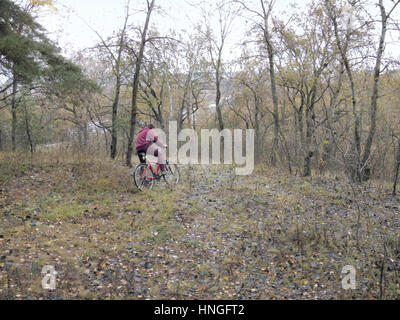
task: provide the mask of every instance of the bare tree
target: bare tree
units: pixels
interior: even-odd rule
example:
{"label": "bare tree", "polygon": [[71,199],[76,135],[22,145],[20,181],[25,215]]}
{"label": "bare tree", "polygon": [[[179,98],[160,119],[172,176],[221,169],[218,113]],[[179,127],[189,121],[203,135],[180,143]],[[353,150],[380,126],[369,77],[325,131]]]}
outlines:
{"label": "bare tree", "polygon": [[[293,15],[293,21],[297,24],[292,28],[280,22],[278,30],[281,42],[281,49],[285,54],[286,63],[281,68],[282,85],[291,93],[288,98],[296,114],[301,139],[301,143],[303,162],[303,176],[307,177],[311,175],[311,163],[312,159],[317,158],[319,152],[317,143],[316,132],[320,124],[318,111],[317,107],[324,96],[329,87],[329,82],[326,82],[324,76],[328,68],[334,59],[334,55],[331,48],[332,42],[332,34],[329,29],[329,24],[322,15],[319,7],[313,7],[308,10],[308,21],[304,22],[301,16]],[[303,131],[303,117],[305,122],[304,134]],[[298,30],[303,30],[301,34],[297,34]]]}
{"label": "bare tree", "polygon": [[111,138],[110,155],[112,159],[115,159],[117,155],[118,137],[118,112],[122,83],[122,79],[127,69],[122,64],[123,53],[126,48],[127,31],[128,27],[130,0],[128,0],[126,4],[126,11],[123,26],[117,35],[116,43],[115,44],[112,38],[108,41],[104,39],[98,32],[92,29],[98,36],[101,42],[97,47],[95,48],[106,55],[108,61],[110,61],[112,69],[112,73],[115,79],[114,94],[112,105],[112,119],[111,128],[108,126],[103,127],[111,133]]}
{"label": "bare tree", "polygon": [[214,74],[214,80],[216,93],[215,100],[215,104],[218,126],[220,131],[224,130],[224,125],[221,101],[222,97],[221,86],[225,70],[224,67],[223,55],[226,48],[227,41],[232,31],[232,26],[237,14],[235,8],[228,7],[228,5],[222,1],[217,1],[216,6],[216,11],[218,22],[218,31],[212,30],[209,17],[213,15],[212,12],[207,12],[203,10],[204,25],[206,29],[202,31],[204,36],[207,41],[207,49]]}
{"label": "bare tree", "polygon": [[273,107],[274,129],[274,135],[273,146],[271,154],[271,163],[276,166],[277,158],[277,153],[279,141],[279,102],[277,90],[276,73],[275,59],[276,51],[273,40],[274,36],[274,31],[271,27],[271,23],[273,19],[272,12],[275,4],[275,0],[259,0],[260,10],[251,9],[244,1],[239,0],[235,0],[235,2],[240,3],[244,9],[254,15],[253,21],[255,29],[261,32],[267,55],[271,88]]}
{"label": "bare tree", "polygon": [[[325,0],[325,5],[327,10],[328,16],[332,22],[336,41],[336,44],[340,54],[341,60],[341,68],[345,68],[350,83],[351,93],[352,109],[354,121],[354,126],[353,130],[355,150],[355,160],[350,163],[352,174],[353,179],[357,179],[361,181],[360,171],[361,143],[361,120],[357,108],[357,94],[355,86],[355,81],[349,55],[349,48],[350,40],[352,35],[351,24],[352,16],[348,15],[346,23],[346,28],[344,33],[343,40],[340,34],[338,19],[338,9],[334,7],[331,0]],[[336,103],[342,84],[342,78],[340,78],[339,84],[334,94],[332,103]],[[354,11],[357,1],[351,1],[352,8]]]}
{"label": "bare tree", "polygon": [[145,23],[143,29],[141,32],[141,41],[139,47],[139,51],[136,56],[136,60],[134,68],[134,74],[132,86],[132,96],[131,111],[130,126],[128,138],[128,144],[126,156],[126,165],[130,167],[132,166],[133,145],[135,133],[137,113],[138,113],[138,94],[140,77],[144,54],[145,47],[148,40],[147,38],[147,34],[149,27],[151,15],[153,11],[155,4],[155,0],[146,0],[147,6],[147,10]]}
{"label": "bare tree", "polygon": [[361,159],[360,168],[360,175],[362,180],[366,180],[370,178],[370,170],[369,165],[371,153],[371,149],[375,134],[376,130],[377,107],[379,96],[379,85],[381,73],[382,61],[385,50],[385,43],[389,20],[396,7],[400,4],[400,0],[392,0],[393,4],[387,13],[384,3],[383,5],[383,0],[379,0],[378,6],[380,10],[381,20],[381,32],[379,41],[379,45],[377,51],[374,73],[373,90],[371,99],[370,112],[370,127],[367,139],[365,144],[364,151]]}

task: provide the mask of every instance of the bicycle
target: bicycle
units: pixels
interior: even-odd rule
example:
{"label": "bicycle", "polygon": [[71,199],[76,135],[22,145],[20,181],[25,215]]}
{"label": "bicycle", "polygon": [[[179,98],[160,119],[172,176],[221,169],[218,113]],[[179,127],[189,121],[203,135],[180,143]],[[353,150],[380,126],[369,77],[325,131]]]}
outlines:
{"label": "bicycle", "polygon": [[[180,179],[180,175],[178,167],[176,164],[166,161],[166,171],[169,172],[165,175],[159,175],[161,167],[159,163],[153,162],[148,161],[146,153],[138,153],[139,157],[143,163],[138,164],[135,168],[133,172],[133,177],[135,184],[138,189],[142,191],[146,189],[152,190],[154,186],[155,181],[161,181],[162,178],[170,186],[179,184]],[[156,169],[152,166],[156,164]]]}

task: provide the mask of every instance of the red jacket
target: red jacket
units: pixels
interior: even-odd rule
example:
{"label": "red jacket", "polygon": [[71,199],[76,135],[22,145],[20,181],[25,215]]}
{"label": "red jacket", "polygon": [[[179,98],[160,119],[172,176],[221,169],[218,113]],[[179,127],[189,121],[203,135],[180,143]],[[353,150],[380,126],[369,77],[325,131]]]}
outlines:
{"label": "red jacket", "polygon": [[158,142],[158,138],[151,129],[147,128],[143,128],[139,133],[136,143],[136,150],[139,152],[146,152],[149,147],[154,143]]}

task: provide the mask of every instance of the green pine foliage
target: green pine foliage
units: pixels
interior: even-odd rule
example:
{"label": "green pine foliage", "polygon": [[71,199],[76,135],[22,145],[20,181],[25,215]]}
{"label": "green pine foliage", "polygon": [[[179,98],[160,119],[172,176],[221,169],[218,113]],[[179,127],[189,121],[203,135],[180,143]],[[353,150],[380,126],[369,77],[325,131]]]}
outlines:
{"label": "green pine foliage", "polygon": [[[26,146],[26,137],[29,131],[33,143],[43,141],[50,123],[48,118],[38,106],[45,105],[50,101],[54,104],[55,99],[59,101],[77,103],[83,96],[87,96],[97,88],[93,81],[89,80],[78,66],[61,55],[60,49],[46,36],[46,31],[32,16],[29,12],[10,0],[0,0],[0,111],[4,110],[1,116],[0,127],[2,133],[0,137],[3,148],[11,139],[10,133],[14,132],[16,144],[20,146]],[[11,121],[11,116],[6,113],[10,106],[15,119]],[[30,101],[27,107],[22,101]]]}
{"label": "green pine foliage", "polygon": [[34,19],[30,14],[11,1],[7,0],[0,0],[0,63],[1,73],[10,79],[6,84],[13,80],[13,73],[19,83],[30,83],[34,81],[47,82],[53,84],[57,90],[73,88],[76,84],[81,85],[85,78],[79,67],[68,61],[60,54],[60,49],[46,36],[44,28],[38,23]]}

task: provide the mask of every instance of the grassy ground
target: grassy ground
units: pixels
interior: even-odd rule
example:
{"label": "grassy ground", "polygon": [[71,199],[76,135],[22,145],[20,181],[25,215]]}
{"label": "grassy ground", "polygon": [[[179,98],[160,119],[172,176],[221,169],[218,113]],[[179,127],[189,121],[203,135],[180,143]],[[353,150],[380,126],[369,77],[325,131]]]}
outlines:
{"label": "grassy ground", "polygon": [[[109,161],[90,161],[84,158],[67,161],[17,161],[11,156],[0,160],[0,298],[5,299],[362,299],[399,298],[399,246],[400,208],[399,197],[392,197],[387,189],[375,183],[353,189],[343,178],[322,177],[312,180],[289,176],[277,169],[259,168],[251,177],[235,177],[230,167],[196,167],[192,170],[181,168],[182,181],[173,191],[160,184],[153,192],[140,193],[134,188],[130,170]],[[48,291],[41,289],[42,269],[46,265],[54,265],[58,273],[56,291]],[[348,264],[356,268],[357,289],[348,291],[342,289],[342,268]]]}

